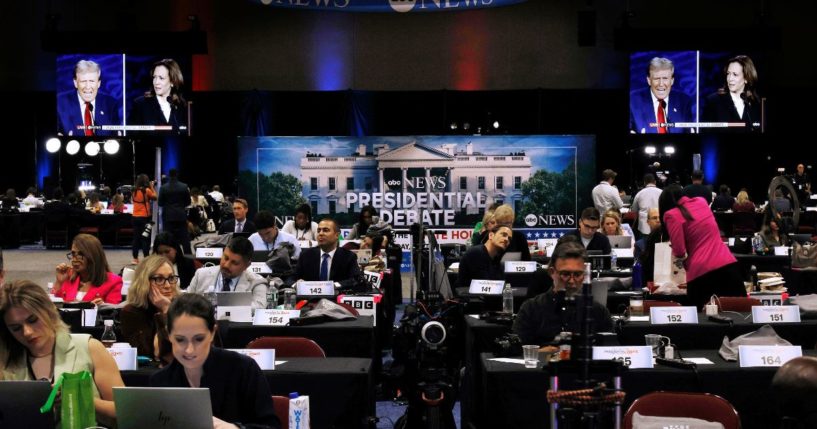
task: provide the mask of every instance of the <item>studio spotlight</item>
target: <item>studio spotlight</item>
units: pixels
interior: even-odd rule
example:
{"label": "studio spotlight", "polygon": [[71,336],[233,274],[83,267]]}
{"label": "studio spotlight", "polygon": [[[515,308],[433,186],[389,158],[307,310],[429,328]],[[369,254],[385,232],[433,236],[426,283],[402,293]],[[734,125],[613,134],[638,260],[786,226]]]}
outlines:
{"label": "studio spotlight", "polygon": [[72,140],[67,143],[66,148],[66,152],[70,155],[74,155],[78,153],[80,149],[80,143],[76,140]]}
{"label": "studio spotlight", "polygon": [[103,146],[104,152],[110,155],[114,155],[115,154],[119,151],[120,145],[118,141],[114,139],[110,139],[105,142]]}
{"label": "studio spotlight", "polygon": [[87,143],[84,149],[85,153],[89,156],[96,156],[100,151],[100,145],[96,142],[91,141]]}
{"label": "studio spotlight", "polygon": [[645,146],[644,149],[644,153],[650,155],[652,155],[656,153],[656,147],[654,146]]}
{"label": "studio spotlight", "polygon": [[450,129],[453,130],[457,130],[458,126],[458,125],[456,122],[452,122],[450,125]]}
{"label": "studio spotlight", "polygon": [[55,153],[59,151],[61,147],[61,142],[58,138],[54,137],[49,139],[48,139],[46,143],[46,150],[50,153]]}
{"label": "studio spotlight", "polygon": [[674,146],[668,146],[664,147],[664,153],[668,155],[671,155],[675,153],[675,149]]}
{"label": "studio spotlight", "polygon": [[463,125],[463,130],[466,131],[470,130],[470,124],[469,122],[465,122]]}
{"label": "studio spotlight", "polygon": [[492,125],[494,129],[498,129],[500,126],[500,125],[499,121],[494,121]]}

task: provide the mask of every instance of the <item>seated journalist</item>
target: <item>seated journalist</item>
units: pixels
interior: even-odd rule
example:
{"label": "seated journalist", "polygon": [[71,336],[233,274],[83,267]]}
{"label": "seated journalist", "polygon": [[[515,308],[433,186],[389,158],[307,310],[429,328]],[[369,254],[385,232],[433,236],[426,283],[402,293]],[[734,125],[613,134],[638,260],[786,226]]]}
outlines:
{"label": "seated journalist", "polygon": [[312,281],[330,280],[339,284],[341,289],[348,289],[363,286],[358,284],[358,278],[361,273],[357,260],[357,256],[349,250],[338,246],[340,230],[336,222],[329,218],[324,218],[319,223],[318,228],[317,247],[302,250],[294,275],[289,278],[290,284],[299,280]]}
{"label": "seated journalist", "polygon": [[266,307],[266,295],[268,284],[265,279],[249,270],[253,253],[253,246],[246,237],[238,236],[231,239],[225,248],[218,266],[204,267],[197,270],[187,289],[188,293],[206,294],[212,292],[252,292],[253,298],[252,305],[253,309],[262,309]]}
{"label": "seated journalist", "polygon": [[[548,271],[553,281],[553,288],[535,297],[524,302],[520,309],[513,326],[514,333],[518,334],[523,344],[537,344],[541,346],[556,345],[556,337],[562,332],[577,332],[580,327],[584,306],[581,295],[581,289],[585,274],[586,251],[579,242],[568,239],[558,245],[553,251]],[[592,312],[593,325],[590,332],[605,332],[613,330],[609,310],[594,301]]]}
{"label": "seated journalist", "polygon": [[209,388],[210,394],[214,429],[257,429],[280,428],[280,423],[274,412],[270,389],[262,371],[253,359],[233,351],[212,347],[217,327],[214,315],[214,309],[208,300],[198,294],[183,294],[172,302],[167,313],[167,323],[174,361],[169,365],[151,376],[149,385],[157,387],[180,387]]}
{"label": "seated journalist", "polygon": [[475,279],[480,280],[505,280],[504,267],[500,261],[503,255],[510,244],[513,234],[512,230],[507,226],[498,226],[488,233],[487,239],[484,244],[471,246],[462,257],[460,261],[457,279],[457,287],[464,288],[470,287],[471,281]]}

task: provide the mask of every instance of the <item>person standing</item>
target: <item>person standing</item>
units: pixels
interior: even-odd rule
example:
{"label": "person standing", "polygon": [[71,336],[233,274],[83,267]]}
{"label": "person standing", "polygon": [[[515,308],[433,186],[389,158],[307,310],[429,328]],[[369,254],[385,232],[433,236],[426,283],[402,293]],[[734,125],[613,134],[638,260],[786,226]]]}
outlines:
{"label": "person standing", "polygon": [[599,213],[603,213],[612,208],[619,210],[623,207],[623,202],[620,196],[618,189],[613,186],[617,173],[611,169],[605,169],[602,173],[602,180],[592,191],[593,204]]}
{"label": "person standing", "polygon": [[648,213],[649,209],[658,207],[658,200],[662,190],[656,186],[656,180],[654,174],[648,173],[644,177],[644,188],[639,191],[634,198],[630,210],[638,213],[638,222],[637,231],[642,235],[647,235],[652,231],[648,222]]}
{"label": "person standing", "polygon": [[190,240],[187,228],[187,219],[186,208],[190,203],[191,199],[189,190],[186,184],[178,180],[178,170],[172,169],[168,172],[169,180],[167,184],[162,185],[159,191],[159,206],[162,207],[162,215],[163,229],[171,233],[179,242],[186,254],[191,254]]}
{"label": "person standing", "polygon": [[151,216],[151,201],[157,198],[154,186],[154,182],[149,180],[147,174],[139,174],[137,178],[132,196],[133,208],[132,220],[133,230],[132,253],[133,258],[132,263],[139,264],[138,256],[141,249],[143,257],[147,257],[149,253],[151,232],[147,231],[147,236],[145,236],[146,226],[152,221]]}

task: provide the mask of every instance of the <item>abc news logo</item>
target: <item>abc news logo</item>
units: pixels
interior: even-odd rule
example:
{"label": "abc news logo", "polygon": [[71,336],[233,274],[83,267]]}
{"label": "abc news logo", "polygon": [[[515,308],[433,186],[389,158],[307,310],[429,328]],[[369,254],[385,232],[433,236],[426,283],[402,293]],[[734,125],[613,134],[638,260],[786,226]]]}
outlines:
{"label": "abc news logo", "polygon": [[389,186],[399,186],[401,185],[401,181],[399,180],[390,180],[385,183]]}
{"label": "abc news logo", "polygon": [[343,303],[351,306],[355,309],[373,310],[374,308],[374,302],[372,301],[360,301],[356,300],[354,301],[348,300],[344,300]]}

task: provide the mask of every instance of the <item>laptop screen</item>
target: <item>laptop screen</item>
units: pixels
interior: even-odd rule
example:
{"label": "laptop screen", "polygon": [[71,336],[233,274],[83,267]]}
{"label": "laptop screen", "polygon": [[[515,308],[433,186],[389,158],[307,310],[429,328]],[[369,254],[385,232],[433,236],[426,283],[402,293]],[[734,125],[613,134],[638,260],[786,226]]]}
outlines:
{"label": "laptop screen", "polygon": [[54,429],[54,413],[40,413],[39,409],[46,401],[51,391],[50,383],[43,381],[0,381],[0,428]]}
{"label": "laptop screen", "polygon": [[125,387],[114,387],[113,392],[117,416],[118,428],[123,429],[159,428],[168,429],[179,429],[212,427],[213,422],[209,388]]}

